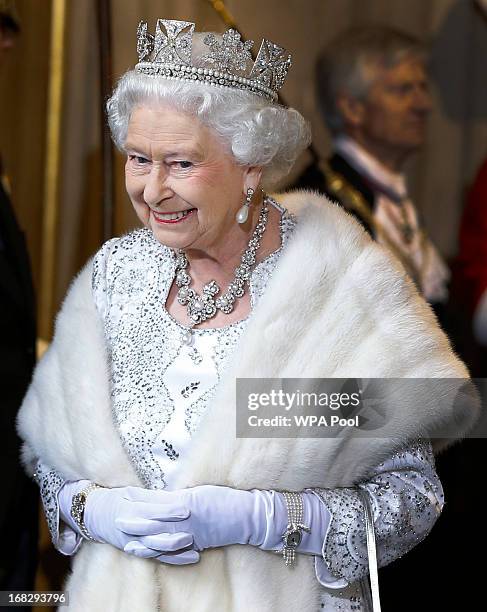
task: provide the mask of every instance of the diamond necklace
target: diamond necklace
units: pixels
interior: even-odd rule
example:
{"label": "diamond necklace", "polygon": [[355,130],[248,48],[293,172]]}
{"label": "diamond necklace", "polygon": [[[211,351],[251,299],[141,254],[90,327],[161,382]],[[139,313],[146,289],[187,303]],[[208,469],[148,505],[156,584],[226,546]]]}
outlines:
{"label": "diamond necklace", "polygon": [[262,237],[266,229],[269,211],[267,198],[265,195],[257,224],[246,249],[242,256],[240,265],[236,268],[234,276],[225,293],[217,297],[221,289],[214,279],[204,285],[202,294],[198,294],[194,289],[190,287],[191,279],[187,271],[189,263],[185,253],[181,249],[177,250],[175,283],[179,288],[177,295],[178,302],[182,305],[186,305],[190,323],[189,327],[182,335],[182,342],[188,346],[193,343],[193,327],[215,316],[218,310],[226,314],[232,313],[236,300],[245,294],[245,285],[251,274],[251,268],[256,260],[256,252],[260,246]]}

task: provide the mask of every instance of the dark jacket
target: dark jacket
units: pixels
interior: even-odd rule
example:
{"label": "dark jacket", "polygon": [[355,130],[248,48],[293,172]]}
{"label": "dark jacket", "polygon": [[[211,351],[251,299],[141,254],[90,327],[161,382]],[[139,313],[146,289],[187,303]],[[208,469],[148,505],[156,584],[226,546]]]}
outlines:
{"label": "dark jacket", "polygon": [[337,202],[360,221],[360,222],[374,238],[372,216],[375,205],[375,195],[373,189],[361,175],[339,154],[335,153],[328,161],[315,161],[310,164],[291,187],[298,189],[312,189],[326,195],[331,200]]}
{"label": "dark jacket", "polygon": [[33,589],[37,557],[38,494],[36,485],[26,477],[19,463],[20,443],[15,430],[16,415],[30,381],[35,361],[35,349],[36,335],[34,295],[29,260],[23,233],[18,226],[8,195],[0,181],[0,379],[1,383],[0,406],[0,430],[1,434],[0,457],[2,469],[2,492],[0,506],[0,534],[2,542],[0,549],[0,590],[20,590]]}

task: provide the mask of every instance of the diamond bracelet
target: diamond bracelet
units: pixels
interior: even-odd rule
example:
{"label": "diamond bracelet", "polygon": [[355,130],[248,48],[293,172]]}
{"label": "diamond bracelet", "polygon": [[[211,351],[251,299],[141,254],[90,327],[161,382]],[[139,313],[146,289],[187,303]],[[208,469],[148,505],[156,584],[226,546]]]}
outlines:
{"label": "diamond bracelet", "polygon": [[288,514],[288,521],[287,528],[282,537],[284,543],[283,548],[275,552],[281,553],[284,559],[286,566],[293,566],[296,562],[296,550],[302,540],[302,530],[311,533],[311,529],[302,523],[303,517],[303,501],[301,493],[282,491],[286,503]]}
{"label": "diamond bracelet", "polygon": [[97,540],[90,535],[84,522],[84,515],[86,503],[89,493],[98,488],[102,488],[101,486],[95,483],[91,483],[72,497],[71,515],[79,528],[82,535],[85,539],[97,542]]}

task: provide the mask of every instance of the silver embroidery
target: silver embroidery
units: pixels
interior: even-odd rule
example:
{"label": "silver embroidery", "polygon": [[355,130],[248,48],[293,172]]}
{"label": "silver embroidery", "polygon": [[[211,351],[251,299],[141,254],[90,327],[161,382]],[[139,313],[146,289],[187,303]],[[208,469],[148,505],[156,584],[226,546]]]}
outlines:
{"label": "silver embroidery", "polygon": [[181,390],[181,395],[186,398],[187,398],[193,393],[197,390],[200,384],[200,381],[196,381],[192,382]]}
{"label": "silver embroidery", "polygon": [[195,347],[190,348],[190,356],[192,360],[195,365],[199,365],[203,360],[203,357]]}
{"label": "silver embroidery", "polygon": [[[430,441],[419,441],[400,450],[379,466],[375,474],[366,483],[358,485],[369,493],[373,505],[379,567],[383,566],[402,556],[428,535],[444,505],[443,491],[435,469]],[[356,488],[343,488],[327,489],[315,488],[314,490],[324,502],[332,516],[330,526],[323,547],[323,558],[332,575],[353,582],[362,578],[368,573],[368,563],[363,504]]]}
{"label": "silver embroidery", "polygon": [[[153,453],[154,446],[163,444],[165,453],[169,456],[167,445],[171,441],[162,440],[162,435],[174,412],[174,400],[165,384],[165,372],[182,350],[180,338],[182,326],[169,315],[164,307],[175,273],[175,257],[173,251],[157,242],[150,230],[141,229],[105,244],[95,258],[93,268],[93,289],[96,305],[104,320],[111,367],[111,391],[114,420],[126,450],[144,484],[151,488],[166,488],[163,470]],[[215,349],[211,357],[215,365],[218,382],[209,390],[203,393],[185,408],[185,426],[190,434],[195,432],[212,398],[231,354],[248,322],[249,318],[223,328],[195,330],[197,334],[216,335]],[[250,281],[251,304],[253,308],[263,293],[280,255],[296,224],[296,218],[281,210],[281,248],[254,268]],[[191,356],[195,365],[199,365],[202,360],[197,354]],[[171,459],[178,458],[178,450],[171,447]]]}
{"label": "silver embroidery", "polygon": [[319,612],[326,612],[330,611],[337,612],[372,612],[366,604],[366,599],[363,594],[363,590],[369,588],[365,581],[358,581],[342,589],[336,589],[328,590],[324,589],[321,595],[321,603]]}
{"label": "silver embroidery", "polygon": [[34,479],[39,486],[42,503],[53,545],[57,546],[59,539],[59,508],[57,496],[65,481],[63,477],[57,472],[44,465],[41,461],[37,461],[36,468],[34,475]]}
{"label": "silver embroidery", "polygon": [[174,451],[173,445],[166,441],[166,440],[162,439],[161,441],[163,445],[165,454],[167,455],[169,459],[173,460],[177,460],[178,456],[179,458],[179,454],[175,449]]}

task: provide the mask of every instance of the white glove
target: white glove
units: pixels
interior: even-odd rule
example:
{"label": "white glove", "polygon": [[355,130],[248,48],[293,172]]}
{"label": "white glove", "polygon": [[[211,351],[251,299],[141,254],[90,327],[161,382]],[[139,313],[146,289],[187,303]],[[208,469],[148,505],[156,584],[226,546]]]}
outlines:
{"label": "white glove", "polygon": [[[170,510],[160,503],[159,492],[132,487],[123,488],[102,488],[91,491],[87,498],[84,514],[84,522],[89,534],[98,541],[112,545],[126,552],[133,553],[139,552],[138,556],[151,557],[170,564],[187,564],[199,561],[198,551],[187,549],[193,546],[193,535],[178,528],[178,524],[189,517],[190,512],[180,504],[172,504]],[[79,527],[71,516],[72,497],[88,485],[90,481],[65,482],[59,494],[58,498],[61,517],[75,532],[80,533]],[[118,521],[129,523],[135,521],[146,528],[152,525],[150,551],[131,534],[125,532],[117,525]],[[158,523],[159,530],[153,530],[153,517],[162,515],[166,523]],[[141,500],[140,491],[144,491],[144,496]],[[171,530],[163,528],[170,524]]]}
{"label": "white glove", "polygon": [[[224,486],[202,485],[191,488],[171,491],[151,491],[144,489],[134,489],[133,493],[140,501],[147,500],[159,507],[150,520],[147,514],[144,520],[132,517],[128,519],[119,518],[116,522],[120,529],[137,537],[136,544],[129,544],[130,552],[139,556],[150,556],[150,549],[157,546],[157,535],[161,530],[165,532],[186,531],[192,534],[194,539],[194,548],[199,551],[209,548],[235,544],[251,544],[265,550],[281,550],[283,545],[282,537],[288,526],[288,512],[284,497],[280,492],[272,490],[240,490]],[[303,523],[310,528],[310,532],[302,531],[302,539],[297,552],[321,556],[324,537],[327,531],[331,516],[322,501],[310,490],[302,492],[303,506]],[[190,510],[190,515],[179,522],[166,522],[165,518],[182,505]]]}
{"label": "white glove", "polygon": [[[140,503],[151,503],[154,510],[152,517],[148,512],[143,518],[135,515],[116,518],[116,525],[125,533],[130,533],[137,537],[137,541],[152,549],[156,546],[160,532],[173,533],[177,531],[185,531],[194,537],[194,549],[201,551],[207,548],[223,546],[236,543],[260,545],[265,538],[268,523],[266,517],[264,496],[275,492],[245,491],[222,486],[203,485],[191,488],[173,491],[137,489],[134,494]],[[186,517],[177,523],[170,519],[182,507],[189,509]],[[137,545],[134,554],[140,554],[143,550]],[[283,524],[281,532],[286,528]],[[278,544],[278,538],[273,544]]]}

